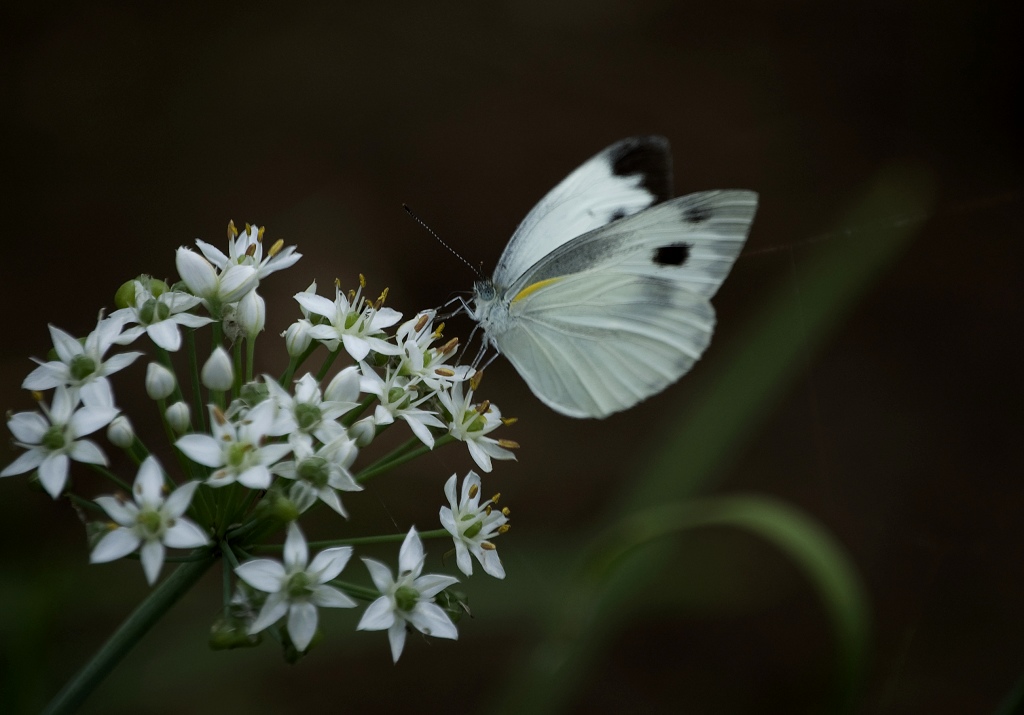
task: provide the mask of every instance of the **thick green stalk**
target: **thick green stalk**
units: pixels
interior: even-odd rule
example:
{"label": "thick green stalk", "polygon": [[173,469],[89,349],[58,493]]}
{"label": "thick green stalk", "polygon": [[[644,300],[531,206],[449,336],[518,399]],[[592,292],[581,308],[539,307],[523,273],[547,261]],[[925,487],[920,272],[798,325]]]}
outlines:
{"label": "thick green stalk", "polygon": [[169,577],[159,584],[111,636],[96,653],[53,699],[42,713],[45,715],[60,715],[74,712],[92,692],[160,618],[169,610],[174,603],[196,583],[217,558],[209,553],[204,559],[183,563]]}

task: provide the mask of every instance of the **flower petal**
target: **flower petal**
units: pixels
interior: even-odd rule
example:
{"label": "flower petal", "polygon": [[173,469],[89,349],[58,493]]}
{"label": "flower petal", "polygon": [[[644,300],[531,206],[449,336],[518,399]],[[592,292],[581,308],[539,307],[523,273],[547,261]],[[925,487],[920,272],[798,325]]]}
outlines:
{"label": "flower petal", "polygon": [[235,574],[251,586],[259,590],[270,593],[275,593],[279,591],[286,576],[285,569],[281,563],[268,559],[259,559],[244,563],[235,569]]}
{"label": "flower petal", "polygon": [[102,537],[90,554],[90,563],[101,563],[116,560],[136,550],[141,542],[138,536],[130,529],[119,527]]}
{"label": "flower petal", "polygon": [[353,551],[351,545],[326,549],[317,555],[307,569],[309,573],[316,574],[318,583],[323,584],[336,578],[344,568],[351,556]]}
{"label": "flower petal", "polygon": [[196,524],[188,519],[178,518],[173,526],[168,528],[163,537],[163,543],[172,548],[196,548],[208,544],[209,540],[205,532]]}
{"label": "flower petal", "polygon": [[457,639],[458,635],[457,629],[442,609],[436,604],[420,601],[410,613],[406,614],[406,619],[418,630],[427,635],[443,638]]}
{"label": "flower petal", "polygon": [[256,620],[250,626],[248,632],[251,635],[260,631],[277,622],[288,610],[288,602],[284,593],[279,593],[275,592],[268,597]]}
{"label": "flower petal", "polygon": [[381,596],[368,606],[357,626],[357,630],[381,630],[389,628],[395,624],[395,615],[390,597],[386,596]]}
{"label": "flower petal", "polygon": [[297,602],[290,605],[288,617],[288,632],[294,644],[299,651],[306,651],[316,631],[318,620],[318,612],[316,606],[309,602]]}
{"label": "flower petal", "polygon": [[140,553],[140,558],[147,581],[151,586],[156,581],[163,564],[165,551],[164,545],[160,541],[154,540],[148,540],[142,546]]}

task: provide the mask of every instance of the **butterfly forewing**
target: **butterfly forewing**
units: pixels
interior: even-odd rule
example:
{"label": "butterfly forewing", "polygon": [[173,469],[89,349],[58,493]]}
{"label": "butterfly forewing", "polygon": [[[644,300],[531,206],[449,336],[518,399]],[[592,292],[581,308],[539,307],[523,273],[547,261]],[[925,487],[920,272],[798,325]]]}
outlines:
{"label": "butterfly forewing", "polygon": [[682,288],[706,297],[712,297],[727,275],[744,244],[757,208],[757,193],[743,190],[725,190],[696,193],[669,201],[625,219],[594,230],[567,242],[527,270],[509,290],[508,295],[514,305],[516,296],[534,284],[584,271],[605,271],[645,278],[663,278]]}
{"label": "butterfly forewing", "polygon": [[494,283],[500,288],[506,288],[537,262],[552,251],[576,237],[623,217],[632,215],[671,197],[671,158],[668,142],[661,136],[627,138],[607,148],[580,166],[553,189],[537,204],[520,224],[502,255],[493,276]]}

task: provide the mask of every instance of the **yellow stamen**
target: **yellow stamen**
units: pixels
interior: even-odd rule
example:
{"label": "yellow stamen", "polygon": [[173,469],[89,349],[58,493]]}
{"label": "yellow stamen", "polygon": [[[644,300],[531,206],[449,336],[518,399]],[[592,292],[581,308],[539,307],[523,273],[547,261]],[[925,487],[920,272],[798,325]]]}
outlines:
{"label": "yellow stamen", "polygon": [[268,252],[268,256],[271,257],[275,256],[276,254],[280,252],[284,245],[283,239],[278,239],[271,247]]}
{"label": "yellow stamen", "polygon": [[492,543],[488,542],[481,542],[481,546],[483,550],[496,550],[496,548]]}
{"label": "yellow stamen", "polygon": [[504,534],[508,532],[510,530],[511,526],[510,524],[506,523],[498,528],[498,533],[500,534]]}
{"label": "yellow stamen", "polygon": [[479,486],[475,484],[471,486],[469,494],[470,498],[472,498],[476,496],[479,492]]}
{"label": "yellow stamen", "polygon": [[518,417],[508,417],[506,418],[501,418],[503,425],[508,426],[514,424],[518,421]]}
{"label": "yellow stamen", "polygon": [[[458,339],[457,337],[450,340],[437,351],[439,355],[446,355],[454,351],[458,344]],[[441,337],[438,334],[437,337]]]}
{"label": "yellow stamen", "polygon": [[445,328],[445,323],[441,322],[435,330],[433,334],[433,339],[439,339],[442,337],[444,326]]}
{"label": "yellow stamen", "polygon": [[234,224],[233,220],[229,220],[227,228],[227,236],[229,240],[237,237],[238,233],[237,229]]}
{"label": "yellow stamen", "polygon": [[452,377],[455,375],[454,371],[448,368],[442,368],[435,368],[435,374],[444,377]]}
{"label": "yellow stamen", "polygon": [[262,243],[265,230],[265,226],[261,226],[258,230],[257,235],[257,241],[261,243]]}
{"label": "yellow stamen", "polygon": [[429,319],[427,314],[422,314],[417,321],[413,328],[414,332],[418,333],[424,328],[427,323]]}
{"label": "yellow stamen", "polygon": [[253,257],[256,253],[257,245],[254,243],[248,245],[244,254],[249,257]]}
{"label": "yellow stamen", "polygon": [[363,274],[359,273],[359,282],[360,288],[365,288],[366,284],[366,280]]}
{"label": "yellow stamen", "polygon": [[489,400],[485,400],[477,405],[475,409],[478,414],[483,415],[487,413],[490,408],[490,404]]}
{"label": "yellow stamen", "polygon": [[517,449],[520,447],[519,443],[511,440],[503,439],[498,439],[498,445],[504,448],[511,449]]}
{"label": "yellow stamen", "polygon": [[470,386],[473,391],[477,390],[483,378],[483,370],[476,370],[473,376],[470,380]]}

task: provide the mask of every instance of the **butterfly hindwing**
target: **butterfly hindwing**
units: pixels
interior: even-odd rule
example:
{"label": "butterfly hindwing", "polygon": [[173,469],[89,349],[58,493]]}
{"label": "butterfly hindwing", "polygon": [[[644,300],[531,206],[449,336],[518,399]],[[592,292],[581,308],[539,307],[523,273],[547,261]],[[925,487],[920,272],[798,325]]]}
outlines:
{"label": "butterfly hindwing", "polygon": [[714,327],[714,310],[707,298],[675,287],[673,283],[638,279],[624,273],[609,273],[594,280],[594,274],[576,273],[545,285],[516,302],[511,309],[513,327],[497,337],[497,347],[513,364],[536,395],[555,410],[575,417],[602,417],[628,407],[663,389],[688,371],[706,348]]}

